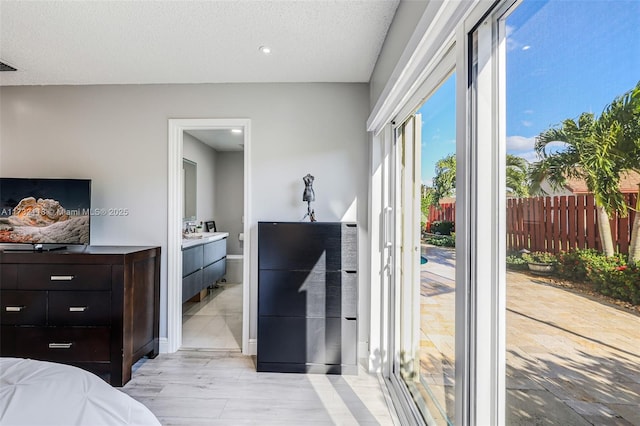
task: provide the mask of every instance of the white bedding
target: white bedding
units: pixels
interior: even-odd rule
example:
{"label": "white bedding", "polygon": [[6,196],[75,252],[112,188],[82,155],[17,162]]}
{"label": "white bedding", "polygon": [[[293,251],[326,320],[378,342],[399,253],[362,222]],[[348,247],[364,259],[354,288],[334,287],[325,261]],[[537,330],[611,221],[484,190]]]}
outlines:
{"label": "white bedding", "polygon": [[160,425],[159,421],[144,405],[122,392],[114,388],[94,374],[72,366],[48,362],[14,358],[0,358],[0,426],[29,425],[35,426],[54,425],[68,426],[73,425],[91,426],[106,425]]}

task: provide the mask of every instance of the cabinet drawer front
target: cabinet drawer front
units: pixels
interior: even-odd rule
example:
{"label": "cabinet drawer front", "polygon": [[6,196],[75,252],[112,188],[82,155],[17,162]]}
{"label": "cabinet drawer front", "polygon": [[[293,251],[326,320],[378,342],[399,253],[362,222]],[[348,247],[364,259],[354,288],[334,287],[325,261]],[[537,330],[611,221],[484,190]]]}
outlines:
{"label": "cabinet drawer front", "polygon": [[265,363],[275,362],[284,363],[300,363],[304,364],[307,360],[306,345],[306,340],[307,320],[303,318],[269,317],[259,317],[258,322],[258,341],[257,356],[258,362]]}
{"label": "cabinet drawer front", "polygon": [[202,289],[203,273],[201,269],[190,275],[183,278],[182,281],[182,303],[187,301]]}
{"label": "cabinet drawer front", "polygon": [[22,357],[54,361],[77,361],[81,362],[100,361],[109,362],[110,334],[109,328],[103,327],[69,327],[61,328],[21,327],[16,330],[15,343],[16,352]]}
{"label": "cabinet drawer front", "polygon": [[[343,346],[342,329],[342,320],[338,318],[297,318],[275,317],[259,317],[258,324],[258,363],[268,363],[272,362],[292,364],[300,363],[341,365],[342,361]],[[356,347],[356,341],[343,342]]]}
{"label": "cabinet drawer front", "polygon": [[358,274],[354,272],[348,272],[342,271],[342,318],[357,318],[358,298]]}
{"label": "cabinet drawer front", "polygon": [[0,302],[1,306],[0,321],[2,325],[46,325],[47,292],[41,291],[22,291],[12,290],[10,291],[3,291],[0,295]]}
{"label": "cabinet drawer front", "polygon": [[357,365],[357,344],[358,340],[357,335],[357,319],[347,319],[343,318],[341,321],[341,364],[346,365]]}
{"label": "cabinet drawer front", "polygon": [[341,272],[290,271],[260,270],[259,274],[258,315],[279,316],[320,317],[341,317]]}
{"label": "cabinet drawer front", "polygon": [[0,264],[0,289],[17,289],[17,265],[13,264]]}
{"label": "cabinet drawer front", "polygon": [[49,292],[49,318],[48,325],[53,326],[82,325],[91,326],[110,325],[111,303],[111,293],[107,291],[75,292],[64,291]]}
{"label": "cabinet drawer front", "polygon": [[223,277],[226,272],[226,259],[222,259],[204,268],[203,273],[203,288],[210,286]]}
{"label": "cabinet drawer front", "polygon": [[203,266],[203,246],[199,245],[182,251],[182,276],[184,277],[202,268]]}
{"label": "cabinet drawer front", "polygon": [[357,225],[354,223],[342,223],[341,248],[341,267],[343,270],[356,271],[358,263],[357,248]]}
{"label": "cabinet drawer front", "polygon": [[111,287],[111,269],[110,265],[76,265],[54,264],[40,264],[28,265],[18,265],[18,288],[22,289],[71,290],[109,290]]}
{"label": "cabinet drawer front", "polygon": [[204,260],[204,266],[211,264],[218,261],[227,255],[227,239],[225,238],[220,240],[219,240],[208,243],[204,245],[204,254],[203,252]]}
{"label": "cabinet drawer front", "polygon": [[341,223],[277,223],[259,222],[258,227],[258,267],[262,270],[268,269],[277,270],[329,270],[333,271],[341,269]]}

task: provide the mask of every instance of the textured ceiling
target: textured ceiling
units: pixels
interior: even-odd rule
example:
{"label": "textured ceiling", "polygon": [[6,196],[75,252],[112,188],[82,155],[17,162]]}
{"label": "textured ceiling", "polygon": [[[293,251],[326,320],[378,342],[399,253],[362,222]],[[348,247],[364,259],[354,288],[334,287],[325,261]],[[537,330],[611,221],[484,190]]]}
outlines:
{"label": "textured ceiling", "polygon": [[[0,72],[0,85],[101,84],[267,82],[368,82],[377,57],[398,4],[398,0],[298,0],[155,1],[18,1],[0,0],[0,61],[16,67],[18,72]],[[263,44],[271,47],[273,53],[267,56],[258,51]]]}

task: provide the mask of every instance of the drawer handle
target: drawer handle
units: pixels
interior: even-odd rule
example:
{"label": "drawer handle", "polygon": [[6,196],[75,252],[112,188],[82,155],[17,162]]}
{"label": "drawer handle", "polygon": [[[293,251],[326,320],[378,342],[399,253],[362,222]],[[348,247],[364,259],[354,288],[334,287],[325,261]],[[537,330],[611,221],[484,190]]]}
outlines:
{"label": "drawer handle", "polygon": [[76,277],[73,275],[51,275],[50,278],[51,281],[70,281],[74,279]]}
{"label": "drawer handle", "polygon": [[70,349],[72,345],[72,343],[49,343],[48,347],[51,349]]}
{"label": "drawer handle", "polygon": [[5,310],[7,311],[5,312],[20,312],[26,308],[26,306],[6,306]]}
{"label": "drawer handle", "polygon": [[87,306],[80,306],[76,307],[69,307],[69,312],[84,312],[87,310]]}
{"label": "drawer handle", "polygon": [[352,321],[358,320],[357,319],[357,317],[345,317],[345,320]]}

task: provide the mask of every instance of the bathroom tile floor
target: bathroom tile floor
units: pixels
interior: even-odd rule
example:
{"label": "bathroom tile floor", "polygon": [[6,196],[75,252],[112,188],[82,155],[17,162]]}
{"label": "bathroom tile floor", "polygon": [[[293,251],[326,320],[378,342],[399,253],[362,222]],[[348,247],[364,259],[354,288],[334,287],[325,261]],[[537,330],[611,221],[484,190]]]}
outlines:
{"label": "bathroom tile floor", "polygon": [[186,302],[183,306],[183,324],[182,349],[194,349],[240,351],[242,335],[242,283],[219,283],[219,287],[211,290],[201,302]]}

